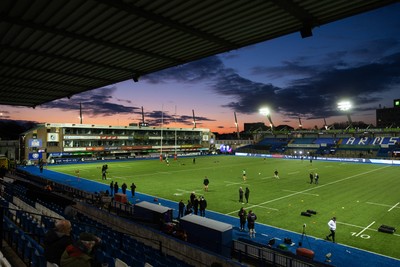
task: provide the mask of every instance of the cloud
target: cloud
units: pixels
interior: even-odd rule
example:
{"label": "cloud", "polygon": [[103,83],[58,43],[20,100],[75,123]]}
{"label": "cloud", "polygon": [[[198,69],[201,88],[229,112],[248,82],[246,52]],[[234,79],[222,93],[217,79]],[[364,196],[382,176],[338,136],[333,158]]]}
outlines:
{"label": "cloud", "polygon": [[[279,66],[268,67],[259,66],[252,69],[252,74],[263,75],[270,79],[283,78],[288,79],[287,84],[283,87],[276,86],[271,83],[256,82],[240,75],[233,69],[225,66],[220,57],[214,56],[147,76],[148,81],[154,83],[161,83],[165,81],[186,82],[207,82],[210,89],[219,95],[228,96],[235,100],[221,106],[239,113],[248,114],[258,113],[260,107],[267,105],[273,110],[280,113],[289,118],[296,118],[300,116],[306,119],[329,117],[338,114],[336,103],[343,98],[349,98],[357,106],[356,111],[373,111],[376,107],[376,103],[383,99],[380,95],[391,90],[400,84],[400,62],[399,43],[394,39],[382,39],[373,41],[363,47],[358,47],[354,50],[344,51],[339,50],[324,55],[319,64],[313,64],[309,57],[299,57],[291,61],[285,61]],[[389,54],[386,51],[397,51]],[[382,55],[382,47],[386,49]]]}
{"label": "cloud", "polygon": [[108,87],[89,91],[79,94],[75,95],[70,99],[61,99],[48,103],[42,105],[41,107],[47,109],[59,109],[63,111],[78,110],[80,109],[80,104],[82,104],[82,109],[86,116],[92,117],[99,116],[111,116],[117,114],[132,114],[139,113],[140,108],[118,104],[111,101],[124,102],[130,104],[129,100],[114,99],[113,95],[116,90],[116,87]]}

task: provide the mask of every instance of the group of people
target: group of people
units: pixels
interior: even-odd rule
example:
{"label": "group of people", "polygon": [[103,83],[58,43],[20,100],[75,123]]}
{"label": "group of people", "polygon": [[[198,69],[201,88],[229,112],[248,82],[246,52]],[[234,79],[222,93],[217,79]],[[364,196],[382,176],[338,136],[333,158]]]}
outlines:
{"label": "group of people", "polygon": [[244,191],[242,187],[240,187],[239,190],[239,201],[240,203],[244,203],[243,195],[245,197],[246,201],[246,203],[248,203],[250,192],[249,188],[247,186],[245,190]]}
{"label": "group of people", "polygon": [[254,213],[251,209],[247,215],[247,213],[244,207],[243,207],[239,210],[238,214],[240,222],[240,231],[245,231],[245,225],[247,220],[247,225],[249,232],[250,238],[255,238],[255,232],[256,234],[255,227],[255,222],[257,219],[257,217],[255,213]]}
{"label": "group of people", "polygon": [[319,174],[317,173],[312,173],[312,171],[309,175],[310,180],[310,184],[314,184],[312,183],[318,184],[319,182]]}
{"label": "group of people", "polygon": [[186,206],[185,205],[182,199],[179,203],[178,206],[178,218],[180,218],[184,216],[185,215],[192,214],[199,215],[203,217],[205,217],[205,211],[207,207],[207,202],[204,196],[197,197],[194,192],[192,192]]}
{"label": "group of people", "polygon": [[101,239],[93,234],[85,232],[81,233],[78,240],[74,240],[71,235],[72,226],[70,220],[59,220],[55,222],[55,227],[47,231],[44,240],[44,255],[47,262],[47,266],[74,267],[78,266],[83,267],[87,267],[100,266],[100,263],[95,262],[94,254],[96,249],[101,243]]}
{"label": "group of people", "polygon": [[[118,193],[119,191],[119,187],[118,182],[111,181],[110,186],[110,195],[112,196]],[[134,182],[132,182],[132,184],[130,186],[132,197],[135,197],[135,194],[136,186]],[[127,187],[128,187],[126,183],[123,183],[121,186],[122,193],[125,194],[126,194]]]}

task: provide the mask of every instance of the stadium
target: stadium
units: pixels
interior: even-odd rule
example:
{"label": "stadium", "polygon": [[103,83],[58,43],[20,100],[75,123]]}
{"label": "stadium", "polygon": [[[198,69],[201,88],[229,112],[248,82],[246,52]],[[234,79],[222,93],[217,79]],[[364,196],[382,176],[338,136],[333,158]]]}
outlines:
{"label": "stadium", "polygon": [[[81,123],[53,122],[40,123],[20,134],[19,140],[0,141],[2,243],[0,258],[0,266],[42,267],[49,266],[174,266],[178,267],[205,266],[400,266],[398,178],[400,174],[400,159],[399,100],[395,98],[393,108],[376,109],[377,126],[360,127],[352,122],[349,112],[346,127],[340,128],[327,125],[320,129],[294,129],[274,124],[268,111],[262,109],[270,124],[259,123],[249,124],[226,139],[220,138],[208,128],[157,126],[142,123],[119,126],[92,124]],[[396,3],[398,1],[339,1],[331,3],[284,1],[265,1],[256,5],[251,1],[218,3],[193,1],[190,5],[184,1],[66,1],[50,2],[43,0],[30,1],[3,1],[1,25],[2,45],[1,59],[3,78],[0,105],[33,107],[129,79],[137,83],[143,76],[209,56],[298,32],[302,38],[310,37],[315,27]],[[59,245],[49,241],[49,235],[69,239],[55,259],[50,254]],[[100,33],[114,29],[120,38],[111,41]],[[240,225],[240,210],[245,210],[248,215],[245,229]],[[132,38],[132,29],[137,29],[142,37]],[[67,233],[61,233],[61,223],[67,223]],[[225,15],[215,21],[214,12]],[[265,20],[275,21],[266,27]]]}

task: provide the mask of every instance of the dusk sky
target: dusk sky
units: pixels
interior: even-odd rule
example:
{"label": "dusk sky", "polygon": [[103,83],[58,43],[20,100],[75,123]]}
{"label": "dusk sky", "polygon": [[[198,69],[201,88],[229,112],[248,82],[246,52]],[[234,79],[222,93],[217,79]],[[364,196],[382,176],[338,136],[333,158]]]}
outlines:
{"label": "dusk sky", "polygon": [[344,98],[353,102],[352,120],[376,124],[375,110],[380,107],[393,107],[393,100],[400,97],[400,3],[315,28],[312,37],[302,39],[299,32],[265,42],[235,50],[141,77],[137,84],[131,80],[75,95],[70,99],[65,98],[34,108],[17,107],[0,105],[0,119],[63,123],[79,123],[79,102],[83,105],[83,123],[121,126],[141,122],[141,110],[143,106],[146,122],[153,126],[161,126],[161,113],[165,127],[189,127],[193,125],[192,110],[194,110],[198,128],[208,128],[215,132],[224,133],[235,132],[234,111],[236,113],[239,125],[239,130],[243,130],[243,123],[262,122],[269,124],[266,117],[258,113],[261,107],[269,106],[274,125],[286,124],[297,128],[299,116],[305,128],[322,127],[324,117],[328,124],[347,121],[346,116],[337,109],[337,103]]}

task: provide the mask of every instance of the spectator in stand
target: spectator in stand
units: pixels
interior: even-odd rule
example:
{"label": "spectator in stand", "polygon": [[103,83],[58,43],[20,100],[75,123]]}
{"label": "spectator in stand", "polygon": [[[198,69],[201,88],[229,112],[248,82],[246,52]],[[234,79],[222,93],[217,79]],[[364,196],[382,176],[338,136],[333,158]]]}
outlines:
{"label": "spectator in stand", "polygon": [[72,239],[70,235],[71,229],[71,225],[70,221],[66,220],[59,220],[55,222],[55,228],[48,230],[45,235],[44,240],[44,255],[47,262],[47,266],[55,266],[54,264],[60,265],[61,256],[66,248],[68,246],[72,244]]}
{"label": "spectator in stand", "polygon": [[68,246],[67,247],[61,257],[60,267],[89,267],[98,266],[99,264],[95,262],[94,258],[94,254],[96,247],[101,241],[101,239],[94,235],[89,233],[81,233],[78,241]]}
{"label": "spectator in stand", "polygon": [[6,165],[2,165],[0,169],[0,178],[4,178],[7,172],[7,170],[5,166]]}

